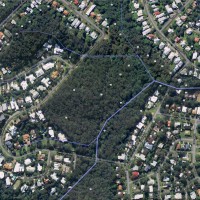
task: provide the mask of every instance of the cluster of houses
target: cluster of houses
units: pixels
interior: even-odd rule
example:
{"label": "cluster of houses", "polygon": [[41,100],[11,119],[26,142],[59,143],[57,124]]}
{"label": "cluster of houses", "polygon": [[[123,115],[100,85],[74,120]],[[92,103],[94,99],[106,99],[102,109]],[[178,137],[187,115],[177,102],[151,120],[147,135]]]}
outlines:
{"label": "cluster of houses", "polygon": [[[131,141],[129,141],[126,145],[125,152],[118,156],[118,160],[121,161],[127,160],[128,155],[129,151],[135,147],[137,143],[137,139],[139,135],[142,135],[145,131],[146,125],[148,120],[146,115],[143,115],[143,116],[139,122],[137,124],[131,136]],[[154,96],[151,96],[146,104],[146,107],[149,109],[155,106],[158,101],[158,98],[159,94],[158,90],[156,90],[153,95]]]}
{"label": "cluster of houses", "polygon": [[[22,135],[20,135],[20,131],[18,130],[17,125],[22,121],[18,120],[14,123],[16,124],[11,124],[6,131],[4,139],[6,145],[8,149],[12,150],[13,148],[18,150],[22,148],[20,147],[26,146],[30,146],[32,142],[36,140],[37,139],[37,135],[35,130],[33,129],[29,132],[31,133],[26,133]],[[41,110],[35,112],[30,114],[30,117],[31,119],[34,118],[35,122],[42,121],[40,122],[44,122],[45,120],[45,118]],[[22,139],[19,143],[19,138],[21,136]],[[17,138],[18,138],[16,141],[14,140]]]}
{"label": "cluster of houses", "polygon": [[[143,30],[142,31],[142,35],[148,38],[149,39],[154,41],[154,43],[162,53],[162,58],[167,58],[171,63],[171,64],[175,66],[173,70],[174,73],[178,71],[184,64],[184,63],[180,57],[178,52],[177,51],[175,52],[173,51],[170,45],[163,42],[155,35],[157,34],[153,34],[153,30],[149,24],[150,23],[146,20],[145,20],[143,11],[144,10],[140,9],[140,4],[138,3],[134,3],[134,0],[133,3],[135,9],[137,13],[137,21],[141,23],[142,25]],[[155,61],[156,63],[156,60]]]}
{"label": "cluster of houses", "polygon": [[[55,155],[54,157],[54,161],[52,163],[52,168],[53,172],[50,176],[54,181],[58,181],[60,178],[57,174],[59,171],[63,173],[61,174],[72,173],[72,169],[71,165],[72,161],[67,157],[62,156],[64,155]],[[62,184],[65,184],[66,182],[66,180],[63,176],[61,180],[60,180]]]}
{"label": "cluster of houses", "polygon": [[[160,126],[156,124],[153,128],[152,130],[147,137],[145,141],[141,150],[135,156],[138,161],[142,161],[143,165],[141,169],[144,171],[142,172],[147,172],[151,170],[153,168],[157,166],[158,162],[158,151],[160,151],[163,149],[164,145],[163,143],[159,143],[158,145],[158,134],[161,129],[161,127]],[[153,154],[151,157],[151,159],[147,159],[147,155],[149,154]],[[155,150],[156,148],[156,152],[153,152],[153,148]],[[138,169],[140,168],[138,167],[140,166],[136,165]]]}
{"label": "cluster of houses", "polygon": [[[180,16],[179,16],[175,19],[175,23],[177,26],[178,29],[180,27],[185,29],[184,34],[182,35],[177,35],[177,31],[172,28],[171,26],[168,30],[168,33],[172,36],[175,42],[179,45],[187,52],[191,54],[191,59],[193,62],[198,61],[196,62],[200,62],[200,55],[198,51],[200,43],[200,37],[199,32],[200,22],[197,18],[197,21],[189,21],[188,19],[188,15],[192,15],[194,13],[191,11],[195,10],[196,8],[196,1],[194,1],[192,10],[191,9],[187,9],[190,11],[186,11],[186,13]],[[192,37],[192,44],[193,45],[189,44],[188,40],[191,40]]]}
{"label": "cluster of houses", "polygon": [[[39,174],[43,172],[45,164],[44,163],[46,155],[45,153],[39,152],[36,157],[37,158],[28,158],[28,156],[25,160],[21,161],[18,161],[14,160],[9,162],[5,160],[7,159],[1,155],[0,156],[0,178],[1,180],[5,180],[5,183],[6,187],[10,187],[12,186],[14,190],[20,188],[21,192],[24,193],[30,186],[25,185],[27,184],[23,184],[23,176],[27,174],[31,174],[35,173]],[[36,184],[34,183],[35,186],[32,188],[34,189],[38,186],[37,182]]]}
{"label": "cluster of houses", "polygon": [[[59,132],[58,134],[56,131],[54,131],[52,127],[48,127],[47,130],[48,135],[51,139],[65,143],[63,142],[67,142],[67,139],[65,135]],[[42,112],[43,111],[35,111],[37,112],[33,112],[29,114],[30,120],[30,122],[34,123],[38,121],[38,119],[41,121],[45,121],[45,118]]]}
{"label": "cluster of houses", "polygon": [[[42,65],[42,67],[38,67],[33,73],[26,75],[24,80],[20,81],[22,82],[16,81],[8,82],[0,87],[1,91],[1,94],[5,95],[7,98],[9,93],[10,95],[12,90],[20,92],[23,91],[23,98],[20,94],[17,99],[10,97],[10,101],[5,102],[0,105],[0,113],[4,113],[10,111],[17,111],[21,108],[23,108],[27,104],[31,104],[31,105],[35,102],[37,102],[40,95],[41,94],[49,88],[51,84],[51,80],[52,80],[56,79],[59,75],[60,74],[59,69],[54,70],[55,66],[55,62],[49,62],[47,63]],[[51,72],[50,78],[48,77],[42,77],[46,74],[44,73],[48,73]],[[25,91],[27,95],[24,98],[24,93]]]}
{"label": "cluster of houses", "polygon": [[123,198],[126,193],[126,185],[122,179],[122,177],[126,174],[122,173],[123,171],[123,170],[120,166],[116,166],[115,170],[116,172],[116,179],[115,183],[117,187],[117,194],[119,198],[123,199]]}
{"label": "cluster of houses", "polygon": [[166,44],[163,42],[162,41],[159,45],[159,49],[164,52],[163,53],[162,57],[164,58],[168,58],[171,63],[175,65],[175,69],[174,67],[173,72],[177,72],[184,64],[184,63],[180,57],[178,53],[179,52],[173,52],[173,50],[171,50],[170,46]]}
{"label": "cluster of houses", "polygon": [[[156,1],[150,0],[149,1],[150,4],[151,2],[151,7],[153,11],[153,16],[154,14],[155,18],[161,25],[168,20],[168,19],[173,17],[175,13],[176,10],[179,9],[179,8],[182,4],[181,0],[175,0],[170,4],[160,6],[161,3],[162,5],[162,1],[154,0]],[[163,7],[166,9],[161,11],[160,8],[161,8]]]}
{"label": "cluster of houses", "polygon": [[97,24],[101,24],[104,27],[109,28],[108,22],[107,19],[103,19],[102,14],[98,13],[96,9],[96,5],[91,2],[93,1],[89,0],[82,0],[81,2],[75,1],[74,4],[82,11],[88,16],[92,17],[95,21]]}
{"label": "cluster of houses", "polygon": [[[197,102],[199,103],[200,101],[200,94],[198,92],[191,94],[190,94],[186,91],[184,92],[184,96],[183,103],[180,105],[176,104],[178,103],[173,102],[170,104],[168,104],[164,105],[167,110],[169,113],[174,112],[178,112],[186,114],[189,114],[194,116],[198,115],[199,117],[200,113],[200,109],[199,105],[198,107],[191,107],[188,105],[187,104],[188,101],[193,101],[194,103]],[[179,94],[183,91],[178,90],[177,92],[176,90],[177,94]]]}
{"label": "cluster of houses", "polygon": [[[183,185],[183,182],[186,182],[190,180],[193,180],[194,176],[193,175],[190,166],[189,168],[190,162],[191,161],[189,161],[183,157],[179,156],[180,155],[176,156],[169,155],[169,157],[163,167],[164,168],[169,170],[163,170],[161,174],[161,182],[162,188],[164,193],[168,193],[165,199],[184,199],[184,196],[182,192]],[[191,199],[196,195],[195,191],[191,191],[189,195],[190,195]],[[182,168],[181,163],[183,163],[187,164],[187,167],[183,167]],[[172,185],[174,185],[173,189],[172,186]]]}
{"label": "cluster of houses", "polygon": [[[8,149],[13,150],[13,148],[18,150],[22,148],[20,147],[27,146],[31,146],[31,144],[35,144],[35,142],[40,141],[42,140],[37,137],[37,133],[38,133],[43,130],[37,130],[33,129],[28,132],[30,133],[26,133],[22,135],[20,130],[17,129],[18,125],[22,122],[19,120],[14,124],[16,125],[10,125],[6,131],[4,142]],[[58,141],[63,143],[68,141],[65,135],[60,132],[58,132],[54,131],[52,127],[48,127],[44,130],[42,131],[45,132],[41,135],[47,134],[45,135],[52,140]],[[41,110],[37,110],[39,111],[33,111],[30,113],[29,114],[29,119],[30,123],[37,123],[39,122],[44,123],[46,119],[45,119],[44,115]],[[19,139],[19,138],[21,138],[20,142]],[[16,140],[17,138],[17,142]]]}
{"label": "cluster of houses", "polygon": [[[198,79],[200,79],[200,72],[198,68],[191,69],[185,68],[184,69],[180,71],[180,75],[187,76],[192,76]],[[180,77],[177,81],[180,83],[183,81]]]}
{"label": "cluster of houses", "polygon": [[[153,168],[157,167],[157,165],[162,163],[161,159],[162,160],[166,159],[166,151],[168,151],[169,146],[173,145],[177,152],[184,152],[184,155],[179,156],[178,159],[172,158],[167,159],[167,163],[169,160],[169,167],[172,173],[171,174],[172,177],[169,177],[170,172],[162,171],[161,176],[161,188],[168,191],[172,184],[171,182],[171,178],[174,177],[173,173],[178,173],[178,178],[187,177],[192,177],[192,171],[186,170],[182,167],[181,171],[176,171],[174,168],[181,162],[185,163],[186,162],[190,162],[190,158],[189,153],[192,147],[191,143],[181,141],[174,144],[170,142],[167,145],[167,141],[173,141],[174,136],[181,132],[183,127],[185,127],[185,130],[192,130],[192,124],[188,123],[181,123],[178,119],[172,125],[172,121],[168,120],[165,124],[160,123],[159,121],[155,123],[150,133],[145,140],[144,145],[141,151],[135,155],[136,159],[134,163],[136,164],[131,168],[132,172],[132,176],[134,180],[139,180],[140,174],[149,172]],[[146,192],[144,192],[146,185],[140,183],[140,187],[136,184],[134,190],[136,193],[133,199],[144,199]],[[177,186],[174,195],[170,194],[166,194],[164,199],[183,199],[181,192],[181,188]],[[166,138],[164,143],[159,140],[158,133],[165,131]],[[153,198],[153,191],[154,193],[153,187],[151,187],[147,184],[149,188],[148,193],[149,197]],[[152,186],[155,182],[151,184]]]}
{"label": "cluster of houses", "polygon": [[139,134],[141,135],[145,130],[146,125],[147,121],[147,117],[144,115],[141,120],[136,126],[135,130],[134,131],[132,134],[131,138],[131,142],[128,142],[126,145],[125,152],[120,155],[118,155],[118,159],[119,161],[123,161],[127,160],[128,155],[129,151],[135,147],[137,142],[137,138]]}
{"label": "cluster of houses", "polygon": [[182,141],[180,143],[179,141],[176,145],[176,150],[179,151],[191,151],[192,145],[191,143]]}
{"label": "cluster of houses", "polygon": [[[60,13],[62,13],[64,17],[68,17],[68,20],[70,24],[71,29],[72,28],[78,28],[80,30],[84,30],[86,33],[88,35],[94,40],[98,38],[98,34],[89,27],[83,22],[82,21],[82,20],[78,18],[73,15],[68,11],[61,5],[56,1],[49,1],[47,0],[48,3],[52,5],[51,6],[55,9]],[[89,8],[89,9],[86,13],[88,16],[92,12],[95,7],[95,5],[94,5]]]}
{"label": "cluster of houses", "polygon": [[154,107],[158,100],[159,94],[158,90],[156,90],[156,92],[150,97],[149,98],[149,99],[146,106],[148,110],[149,109],[150,109]]}
{"label": "cluster of houses", "polygon": [[[54,157],[54,161],[52,161],[52,166],[50,174],[43,175],[36,179],[32,180],[32,185],[28,184],[24,181],[24,175],[31,175],[36,174],[40,175],[44,171],[47,164],[47,156],[44,152],[39,151],[35,158],[28,158],[28,156],[25,160],[21,161],[18,161],[14,160],[10,162],[6,162],[6,158],[1,155],[0,156],[0,178],[1,180],[5,180],[5,183],[6,187],[12,187],[14,191],[19,189],[22,193],[24,193],[28,190],[32,192],[32,193],[36,191],[36,189],[38,189],[43,190],[45,185],[51,183],[54,181],[60,183],[63,189],[67,181],[66,178],[66,174],[68,173],[72,173],[72,170],[71,165],[72,161],[71,158],[63,156],[64,155],[55,155]],[[50,193],[50,195],[54,195],[56,192],[56,187],[52,187]],[[58,172],[61,172],[61,174],[58,175]]]}
{"label": "cluster of houses", "polygon": [[[145,199],[145,197],[150,199],[154,199],[155,190],[154,190],[157,185],[157,184],[154,178],[149,178],[146,184],[142,183],[138,183],[140,184],[138,185],[135,184],[133,188],[134,194],[133,198],[134,200]],[[148,190],[148,197],[144,195],[145,191],[147,192]]]}

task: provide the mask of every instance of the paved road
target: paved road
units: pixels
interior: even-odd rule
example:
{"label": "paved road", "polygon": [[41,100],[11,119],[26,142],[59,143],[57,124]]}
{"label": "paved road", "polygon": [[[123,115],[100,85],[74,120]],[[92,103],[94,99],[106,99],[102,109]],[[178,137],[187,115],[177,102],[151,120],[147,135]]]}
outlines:
{"label": "paved road", "polygon": [[192,151],[192,163],[194,164],[196,161],[196,152],[197,142],[196,137],[197,131],[198,119],[195,119],[194,128],[193,140]]}
{"label": "paved road", "polygon": [[126,172],[127,186],[127,192],[130,196],[130,181],[129,174],[128,170],[124,171]]}
{"label": "paved road", "polygon": [[166,37],[163,33],[157,26],[156,21],[155,23],[154,18],[149,9],[149,5],[147,1],[148,0],[144,0],[143,3],[144,9],[148,16],[149,21],[155,29],[160,38],[161,39],[166,42],[167,42],[170,48],[174,51],[179,53],[182,58],[184,58],[185,62],[193,66],[194,67],[196,67],[187,57],[179,48],[176,44],[172,43],[172,41]]}
{"label": "paved road", "polygon": [[160,179],[160,171],[157,171],[156,173],[156,177],[158,188],[159,198],[162,199],[161,196],[161,192]]}
{"label": "paved road", "polygon": [[47,162],[47,166],[50,166],[51,164],[51,151],[48,151],[48,157]]}
{"label": "paved road", "polygon": [[163,31],[170,26],[170,25],[177,16],[190,4],[195,0],[187,0],[185,4],[180,8],[182,9],[177,10],[177,11],[174,16],[167,21],[162,28],[161,31]]}

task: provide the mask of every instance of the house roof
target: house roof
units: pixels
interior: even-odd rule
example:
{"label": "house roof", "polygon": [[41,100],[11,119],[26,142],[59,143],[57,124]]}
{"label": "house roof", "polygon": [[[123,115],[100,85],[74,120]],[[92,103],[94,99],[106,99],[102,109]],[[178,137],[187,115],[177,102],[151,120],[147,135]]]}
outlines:
{"label": "house roof", "polygon": [[132,172],[133,179],[134,178],[138,178],[139,176],[139,172],[137,171],[136,171]]}
{"label": "house roof", "polygon": [[29,140],[30,136],[29,134],[25,134],[21,137],[23,137],[23,140]]}

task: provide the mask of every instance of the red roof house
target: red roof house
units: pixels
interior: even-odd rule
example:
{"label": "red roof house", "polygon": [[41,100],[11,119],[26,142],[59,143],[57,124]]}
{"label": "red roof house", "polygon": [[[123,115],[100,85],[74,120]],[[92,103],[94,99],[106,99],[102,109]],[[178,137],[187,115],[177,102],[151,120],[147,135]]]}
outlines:
{"label": "red roof house", "polygon": [[133,173],[132,171],[132,177],[135,179],[139,177],[139,172],[138,171],[134,171]]}

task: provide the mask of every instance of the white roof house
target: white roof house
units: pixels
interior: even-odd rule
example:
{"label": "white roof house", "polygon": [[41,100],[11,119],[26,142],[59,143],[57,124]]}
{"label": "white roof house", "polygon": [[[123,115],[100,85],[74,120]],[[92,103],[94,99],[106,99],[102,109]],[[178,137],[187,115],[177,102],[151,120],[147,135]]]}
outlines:
{"label": "white roof house", "polygon": [[118,155],[118,160],[125,160],[126,158],[126,156],[124,152],[123,155],[122,153],[119,157]]}
{"label": "white roof house", "polygon": [[3,179],[4,177],[4,172],[2,171],[0,171],[0,179]]}
{"label": "white roof house", "polygon": [[35,113],[37,114],[37,115],[42,122],[43,120],[44,122],[45,118],[41,110]]}
{"label": "white roof house", "polygon": [[158,97],[156,96],[152,96],[151,98],[150,96],[150,101],[154,103],[156,103],[158,99]]}
{"label": "white roof house", "polygon": [[86,8],[87,4],[87,2],[86,1],[82,1],[80,5],[79,6],[80,9],[83,10]]}
{"label": "white roof house", "polygon": [[25,165],[28,165],[32,163],[31,159],[27,158],[24,162]]}
{"label": "white roof house", "polygon": [[136,194],[134,197],[135,200],[143,199],[144,195],[142,194]]}
{"label": "white roof house", "polygon": [[183,106],[182,108],[182,112],[185,113],[187,112],[187,107]]}
{"label": "white roof house", "polygon": [[32,173],[35,172],[35,166],[31,167],[33,166],[30,166],[26,167],[26,169],[27,171]]}
{"label": "white roof house", "polygon": [[169,14],[173,13],[173,9],[168,5],[166,5],[165,8],[168,14]]}
{"label": "white roof house", "polygon": [[64,162],[70,164],[71,162],[69,158],[64,158]]}
{"label": "white roof house", "polygon": [[174,9],[178,9],[178,7],[176,3],[174,1],[172,4],[172,8]]}
{"label": "white roof house", "polygon": [[27,78],[31,83],[32,85],[36,79],[36,77],[32,74],[28,75],[30,76],[26,76],[26,80]]}
{"label": "white roof house", "polygon": [[67,140],[64,134],[59,133],[58,135],[59,141],[66,142]]}
{"label": "white roof house", "polygon": [[142,32],[143,36],[145,36],[151,32],[152,31],[151,28],[148,29]]}
{"label": "white roof house", "polygon": [[39,77],[43,75],[44,73],[43,69],[38,69],[35,73],[37,77]]}
{"label": "white roof house", "polygon": [[88,15],[89,16],[92,11],[93,11],[96,6],[97,5],[92,4],[94,5],[91,5],[89,9],[87,10],[86,15]]}
{"label": "white roof house", "polygon": [[9,129],[11,135],[14,136],[16,134],[17,128],[17,126],[16,128],[13,124]]}
{"label": "white roof house", "polygon": [[174,1],[178,4],[181,3],[181,0],[176,0]]}
{"label": "white roof house", "polygon": [[4,177],[4,172],[2,171],[0,171],[0,179],[3,179]]}
{"label": "white roof house", "polygon": [[197,59],[198,53],[195,51],[192,56],[192,60],[196,60]]}
{"label": "white roof house", "polygon": [[61,182],[63,184],[67,183],[66,182],[66,181],[65,177],[62,177]]}
{"label": "white roof house", "polygon": [[176,54],[173,52],[171,52],[168,57],[168,59],[172,61],[174,58]]}
{"label": "white roof house", "polygon": [[140,122],[136,125],[137,128],[141,130],[144,126],[144,124]]}
{"label": "white roof house", "polygon": [[106,20],[104,20],[101,25],[105,27],[109,26],[108,25],[108,21]]}
{"label": "white roof house", "polygon": [[56,173],[55,172],[49,176],[53,179],[53,180],[58,181],[59,178],[58,178]]}
{"label": "white roof house", "polygon": [[140,154],[138,152],[135,156],[138,158],[139,158],[144,161],[146,160],[146,158],[144,154]]}
{"label": "white roof house", "polygon": [[10,133],[6,133],[5,137],[5,141],[8,141],[12,139],[12,137]]}
{"label": "white roof house", "polygon": [[200,107],[198,107],[197,110],[197,115],[200,115]]}
{"label": "white roof house", "polygon": [[87,26],[83,23],[81,23],[79,27],[80,30],[82,30]]}
{"label": "white roof house", "polygon": [[26,191],[29,187],[28,185],[24,184],[20,189],[22,193],[25,193]]}
{"label": "white roof house", "polygon": [[51,127],[49,127],[49,131],[48,132],[51,137],[54,138],[54,132]]}
{"label": "white roof house", "polygon": [[6,186],[8,186],[12,185],[10,177],[7,177],[6,180]]}
{"label": "white roof house", "polygon": [[54,50],[54,54],[58,55],[59,54],[63,52],[64,50],[60,48],[61,47],[56,44]]}
{"label": "white roof house", "polygon": [[133,135],[132,136],[133,145],[137,144],[136,143],[136,140],[137,136]]}
{"label": "white roof house", "polygon": [[143,16],[143,10],[141,9],[142,10],[138,10],[137,15],[139,17]]}
{"label": "white roof house", "polygon": [[170,54],[171,50],[167,45],[164,49],[164,50],[163,54],[167,56],[168,55]]}
{"label": "white roof house", "polygon": [[22,81],[21,84],[20,84],[23,90],[26,90],[28,86],[27,81]]}
{"label": "white roof house", "polygon": [[50,62],[45,64],[41,67],[45,70],[48,70],[53,68],[55,66],[54,63]]}
{"label": "white roof house", "polygon": [[197,196],[195,192],[193,190],[190,194],[190,198],[193,200],[194,198],[195,200]]}
{"label": "white roof house", "polygon": [[161,25],[162,24],[169,18],[165,16],[163,16],[163,17],[158,19],[158,21]]}
{"label": "white roof house", "polygon": [[180,193],[176,193],[174,196],[174,198],[178,200],[181,199],[182,199],[182,194]]}
{"label": "white roof house", "polygon": [[48,86],[52,83],[48,80],[51,80],[48,78],[44,78],[41,80],[41,84],[42,82],[46,87],[50,87]]}
{"label": "white roof house", "polygon": [[39,95],[39,93],[35,90],[30,90],[30,94],[32,95],[33,99],[36,99]]}
{"label": "white roof house", "polygon": [[153,186],[151,184],[149,187],[149,192],[152,193],[153,191]]}
{"label": "white roof house", "polygon": [[158,19],[162,17],[166,15],[164,13],[160,13],[162,14],[156,15],[157,20]]}
{"label": "white roof house", "polygon": [[45,91],[46,89],[47,88],[42,85],[40,85],[37,87],[37,91]]}
{"label": "white roof house", "polygon": [[135,9],[139,9],[140,4],[138,3],[134,3],[134,7]]}
{"label": "white roof house", "polygon": [[189,27],[186,31],[186,34],[190,35],[191,33],[192,35],[193,30],[190,28]]}
{"label": "white roof house", "polygon": [[25,97],[25,102],[28,103],[32,103],[33,102],[30,96],[26,96],[28,97]]}
{"label": "white roof house", "polygon": [[159,46],[159,49],[163,49],[165,47],[165,43],[161,42]]}
{"label": "white roof house", "polygon": [[38,162],[37,169],[39,172],[42,171],[42,167]]}
{"label": "white roof house", "polygon": [[24,165],[17,162],[15,165],[14,170],[15,173],[22,172],[24,172]]}
{"label": "white roof house", "polygon": [[93,31],[90,35],[92,38],[92,39],[96,39],[98,37],[97,33]]}

